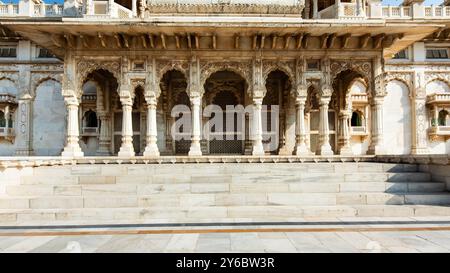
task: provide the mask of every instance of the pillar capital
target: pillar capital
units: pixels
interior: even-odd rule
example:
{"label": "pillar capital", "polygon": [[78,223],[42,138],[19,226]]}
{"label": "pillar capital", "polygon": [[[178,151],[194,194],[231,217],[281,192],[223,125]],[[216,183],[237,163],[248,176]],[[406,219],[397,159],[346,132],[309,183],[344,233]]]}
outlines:
{"label": "pillar capital", "polygon": [[201,103],[201,101],[202,97],[198,94],[196,95],[192,95],[189,97],[190,99],[191,104],[196,105],[200,105]]}
{"label": "pillar capital", "polygon": [[132,106],[133,103],[131,98],[129,97],[120,97],[120,101],[123,107],[124,106]]}
{"label": "pillar capital", "polygon": [[324,105],[328,106],[328,104],[329,104],[331,100],[331,96],[321,96],[319,100],[320,107],[321,106],[326,106]]}
{"label": "pillar capital", "polygon": [[263,97],[254,97],[252,98],[253,104],[258,105],[262,105],[263,99]]}
{"label": "pillar capital", "polygon": [[372,101],[372,105],[378,106],[382,106],[382,105],[384,101],[384,96],[375,96],[377,97],[373,97]]}
{"label": "pillar capital", "polygon": [[147,104],[147,105],[152,106],[156,106],[157,104],[157,100],[159,99],[155,96],[145,96],[145,100]]}
{"label": "pillar capital", "polygon": [[72,96],[66,96],[65,98],[64,96],[64,101],[66,105],[66,106],[70,107],[71,106],[77,106],[78,108],[79,104],[79,100],[76,97]]}
{"label": "pillar capital", "polygon": [[297,96],[295,99],[295,105],[305,105],[306,103],[307,97],[305,96]]}

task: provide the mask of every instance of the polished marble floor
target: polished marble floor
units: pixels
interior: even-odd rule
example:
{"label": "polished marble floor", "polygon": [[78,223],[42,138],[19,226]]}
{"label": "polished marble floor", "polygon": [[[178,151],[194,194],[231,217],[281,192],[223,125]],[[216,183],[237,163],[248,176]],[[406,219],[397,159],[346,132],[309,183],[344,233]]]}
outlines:
{"label": "polished marble floor", "polygon": [[322,252],[326,253],[343,252],[355,253],[366,252],[450,252],[450,224],[418,225],[390,225],[386,224],[381,226],[370,225],[358,226],[339,226],[277,227],[237,227],[227,228],[219,227],[206,229],[202,228],[175,228],[170,230],[158,228],[112,228],[25,230],[20,229],[10,230],[0,230],[0,252],[47,252],[58,253],[71,252],[75,253],[84,252],[232,252]]}

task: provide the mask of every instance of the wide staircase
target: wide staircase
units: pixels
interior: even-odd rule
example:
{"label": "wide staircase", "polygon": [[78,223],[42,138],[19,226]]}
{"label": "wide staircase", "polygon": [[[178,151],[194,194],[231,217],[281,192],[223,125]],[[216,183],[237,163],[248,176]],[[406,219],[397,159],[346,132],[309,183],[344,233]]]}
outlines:
{"label": "wide staircase", "polygon": [[353,217],[409,217],[450,215],[450,195],[447,191],[445,183],[433,182],[429,173],[420,172],[417,165],[375,163],[366,162],[362,163],[221,163],[207,164],[95,164],[26,168],[21,169],[9,168],[0,171],[0,225],[27,225],[151,223],[190,223],[296,221],[307,219],[331,219]]}

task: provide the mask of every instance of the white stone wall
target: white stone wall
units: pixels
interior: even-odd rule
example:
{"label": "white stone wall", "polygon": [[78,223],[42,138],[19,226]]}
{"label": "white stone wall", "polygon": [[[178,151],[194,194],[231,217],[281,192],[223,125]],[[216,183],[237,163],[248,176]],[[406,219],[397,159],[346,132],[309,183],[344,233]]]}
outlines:
{"label": "white stone wall", "polygon": [[386,89],[387,95],[384,100],[383,109],[384,122],[383,126],[384,132],[384,145],[386,154],[398,155],[401,154],[409,154],[411,151],[411,105],[408,87],[403,82],[396,80],[388,82]]}
{"label": "white stone wall", "polygon": [[[16,147],[16,142],[7,141],[2,139],[1,141],[0,139],[0,156],[7,156],[14,155]],[[16,87],[13,82],[7,79],[4,79],[0,80],[0,93],[4,93],[16,96],[18,95],[18,91]],[[17,128],[17,119],[18,115],[17,112],[17,108],[14,112],[13,116],[14,128]]]}
{"label": "white stone wall", "polygon": [[35,155],[60,155],[64,145],[66,130],[66,109],[61,92],[61,84],[52,80],[47,80],[39,85],[36,90],[36,95],[33,106],[33,132],[32,143]]}

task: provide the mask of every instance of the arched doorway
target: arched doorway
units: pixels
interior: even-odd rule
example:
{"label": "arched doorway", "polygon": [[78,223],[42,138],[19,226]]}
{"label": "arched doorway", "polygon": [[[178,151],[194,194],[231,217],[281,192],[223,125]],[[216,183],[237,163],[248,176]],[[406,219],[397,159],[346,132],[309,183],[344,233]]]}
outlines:
{"label": "arched doorway", "polygon": [[245,97],[246,81],[237,73],[229,71],[219,71],[211,75],[205,82],[205,105],[216,105],[222,110],[221,117],[215,115],[221,114],[212,112],[210,117],[206,117],[207,121],[216,123],[205,130],[211,130],[204,135],[210,136],[206,143],[208,152],[212,154],[243,154],[245,149],[245,116],[243,110],[245,103]]}
{"label": "arched doorway", "polygon": [[286,130],[287,108],[288,95],[291,89],[291,82],[288,75],[284,72],[280,70],[275,70],[268,74],[266,82],[266,94],[263,100],[262,118],[263,124],[263,143],[265,146],[265,151],[274,154],[279,154],[280,150],[286,147]]}
{"label": "arched doorway", "polygon": [[[191,131],[190,126],[183,125],[179,127],[177,125],[180,120],[187,121],[190,125],[190,100],[187,92],[187,81],[185,75],[181,72],[177,70],[169,70],[163,74],[160,83],[161,95],[158,104],[158,108],[161,114],[157,122],[159,127],[158,130],[158,144],[161,154],[178,154],[185,155],[189,152],[191,141]],[[172,131],[172,126],[175,129]],[[161,138],[159,135],[161,131]]]}
{"label": "arched doorway", "polygon": [[[101,69],[97,69],[88,74],[83,83],[83,93],[80,106],[81,115],[81,119],[80,123],[82,128],[80,132],[81,146],[85,155],[110,155],[117,152],[116,146],[120,146],[121,140],[116,138],[117,131],[121,136],[121,118],[118,124],[115,115],[116,111],[121,111],[121,107],[117,92],[118,83],[113,74],[107,70]],[[97,119],[97,123],[93,122],[94,115]]]}
{"label": "arched doorway", "polygon": [[320,124],[319,105],[320,96],[316,87],[311,85],[308,89],[307,101],[306,103],[305,112],[306,126],[308,131],[306,144],[310,147],[310,151],[314,152],[318,149],[319,139],[319,128]]}
{"label": "arched doorway", "polygon": [[[369,133],[368,118],[369,111],[368,96],[368,80],[359,72],[350,69],[343,71],[336,75],[333,81],[333,94],[329,109],[334,112],[334,123],[329,113],[330,133],[330,142],[334,152],[344,155],[362,154],[366,152],[369,144],[367,137]],[[334,128],[334,141],[332,141],[332,125]]]}

